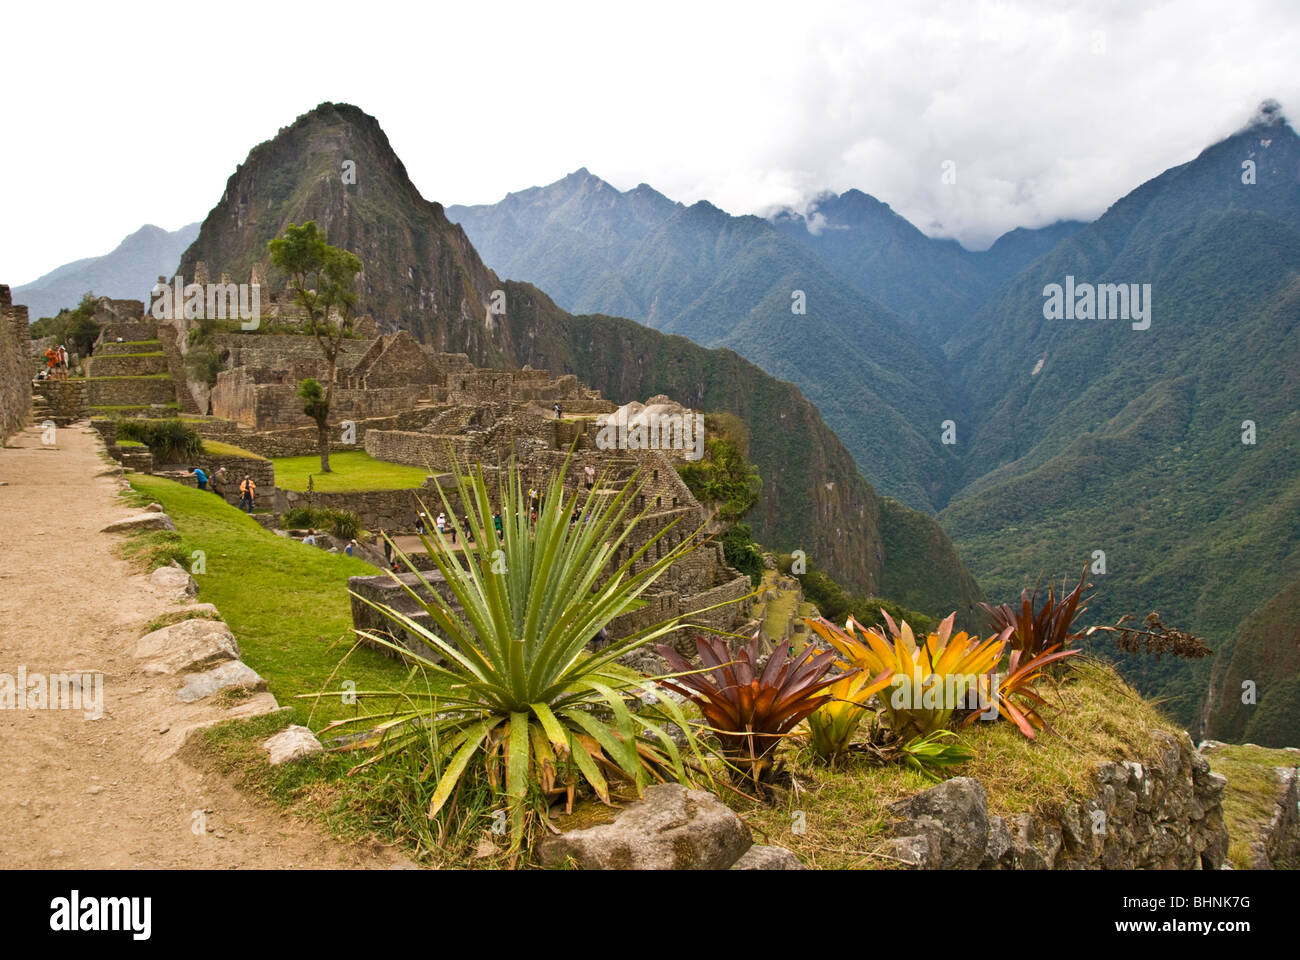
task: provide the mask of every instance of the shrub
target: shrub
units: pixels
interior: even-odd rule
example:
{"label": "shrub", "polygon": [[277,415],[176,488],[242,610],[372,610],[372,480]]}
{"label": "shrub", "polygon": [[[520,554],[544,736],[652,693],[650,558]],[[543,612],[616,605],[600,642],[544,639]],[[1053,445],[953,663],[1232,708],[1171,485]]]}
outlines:
{"label": "shrub", "polygon": [[340,539],[355,539],[364,532],[361,527],[359,516],[355,512],[333,508],[316,508],[308,506],[298,506],[291,509],[284,514],[281,522],[288,528],[302,528],[321,529]]}
{"label": "shrub", "polygon": [[748,524],[735,524],[726,530],[722,538],[725,559],[728,565],[750,577],[751,585],[756,586],[762,581],[763,561],[761,547],[753,540],[752,529]]}
{"label": "shrub", "polygon": [[142,442],[149,447],[156,464],[173,464],[190,462],[202,452],[202,438],[192,426],[177,418],[160,420],[124,419],[118,421],[117,438]]}
{"label": "shrub", "polygon": [[[348,748],[374,751],[362,767],[416,748],[428,751],[426,770],[437,779],[427,816],[451,816],[469,770],[471,795],[486,781],[495,793],[504,792],[514,851],[526,839],[529,808],[544,817],[547,803],[566,796],[570,806],[580,781],[609,803],[611,778],[627,782],[639,795],[650,780],[695,780],[680,749],[665,730],[665,722],[689,730],[679,706],[664,697],[645,707],[655,688],[614,664],[620,656],[680,629],[677,618],[643,628],[589,655],[585,647],[611,620],[631,608],[672,563],[699,545],[699,529],[650,561],[675,523],[662,529],[610,573],[610,564],[651,506],[633,516],[632,507],[645,482],[639,473],[612,498],[587,493],[580,522],[569,523],[582,492],[566,495],[562,482],[568,463],[549,482],[542,514],[533,526],[517,464],[498,479],[496,497],[490,497],[480,464],[471,475],[454,464],[457,498],[470,522],[474,541],[459,552],[436,530],[421,539],[457,603],[446,602],[400,549],[396,554],[417,576],[428,600],[408,589],[433,622],[425,627],[387,605],[371,604],[398,628],[416,637],[446,658],[441,664],[419,656],[385,636],[362,631],[359,636],[397,652],[425,673],[430,690],[356,694],[386,703],[379,728],[374,714],[337,722],[331,726],[368,731]],[[493,535],[494,499],[502,518],[502,537]],[[696,768],[704,766],[688,732]],[[447,495],[438,490],[447,512],[452,512]]]}

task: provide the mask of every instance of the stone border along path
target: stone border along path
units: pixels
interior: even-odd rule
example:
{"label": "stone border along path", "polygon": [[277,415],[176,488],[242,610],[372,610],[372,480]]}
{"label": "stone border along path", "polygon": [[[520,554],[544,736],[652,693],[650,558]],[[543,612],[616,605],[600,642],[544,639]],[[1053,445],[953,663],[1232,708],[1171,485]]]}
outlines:
{"label": "stone border along path", "polygon": [[[408,860],[377,843],[346,845],[328,838],[321,827],[294,818],[267,801],[245,795],[219,775],[199,772],[176,756],[189,731],[226,719],[280,709],[260,678],[237,659],[237,641],[220,621],[199,621],[146,635],[146,625],[160,614],[192,604],[188,573],[175,567],[143,575],[117,554],[122,537],[103,528],[142,512],[128,507],[116,496],[125,482],[119,468],[103,462],[100,436],[83,422],[57,430],[55,446],[43,446],[39,429],[26,429],[0,457],[0,672],[17,681],[20,674],[103,673],[103,716],[89,720],[84,709],[0,709],[0,859],[7,867],[126,868],[375,868],[411,866]],[[229,709],[213,693],[223,680],[261,688]],[[142,522],[171,524],[156,506]]]}

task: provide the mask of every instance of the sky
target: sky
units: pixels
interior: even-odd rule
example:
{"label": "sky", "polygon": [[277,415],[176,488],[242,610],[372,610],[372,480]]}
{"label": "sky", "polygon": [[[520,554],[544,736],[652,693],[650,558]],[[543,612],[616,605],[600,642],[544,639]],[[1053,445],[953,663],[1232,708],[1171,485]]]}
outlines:
{"label": "sky", "polygon": [[486,203],[584,167],[623,190],[646,182],[676,201],[708,200],[734,215],[803,206],[819,191],[857,188],[884,201],[927,233],[982,250],[1006,230],[1068,218],[1093,219],[1126,192],[1243,126],[1263,98],[1276,98],[1290,117],[1300,113],[1300,3],[1295,0],[1209,0],[1085,2],[1004,0],[735,3],[400,3],[227,3],[201,8],[167,3],[22,4],[6,8],[0,117],[0,282],[18,286],[70,260],[107,253],[145,222],[172,229],[204,218],[249,150],[322,101],[350,102],[377,117],[420,192],[447,205]]}

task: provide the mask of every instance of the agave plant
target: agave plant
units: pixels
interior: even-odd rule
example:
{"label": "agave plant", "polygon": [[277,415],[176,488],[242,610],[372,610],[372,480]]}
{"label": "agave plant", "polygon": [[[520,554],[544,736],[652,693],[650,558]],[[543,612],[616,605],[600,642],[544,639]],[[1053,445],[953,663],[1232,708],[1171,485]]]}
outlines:
{"label": "agave plant", "polygon": [[873,677],[859,669],[839,676],[827,690],[832,699],[808,716],[811,749],[820,760],[831,762],[847,750],[856,731],[870,697],[888,685],[892,676],[892,670]]}
{"label": "agave plant", "polygon": [[832,645],[842,658],[841,666],[860,668],[874,677],[889,670],[892,690],[881,698],[890,726],[896,735],[906,742],[916,737],[925,737],[948,726],[954,711],[974,701],[980,690],[980,678],[994,669],[1001,659],[1010,629],[982,641],[963,632],[953,633],[955,614],[951,614],[919,646],[906,620],[899,625],[882,609],[881,613],[890,633],[888,638],[878,627],[866,628],[851,617],[843,631],[821,618],[806,621],[815,632]]}
{"label": "agave plant", "polygon": [[[552,800],[566,795],[570,806],[579,783],[585,782],[603,802],[610,803],[611,778],[631,784],[638,796],[648,782],[673,778],[689,784],[702,759],[690,734],[686,758],[664,728],[667,721],[689,731],[679,706],[662,697],[653,709],[629,707],[653,689],[613,664],[620,656],[681,628],[677,618],[639,630],[590,654],[586,645],[615,617],[624,612],[676,561],[699,543],[698,529],[650,563],[656,543],[672,528],[668,525],[611,572],[611,562],[645,513],[631,514],[642,479],[640,472],[613,495],[587,494],[579,522],[569,523],[580,493],[564,494],[566,464],[549,482],[543,513],[532,526],[520,472],[513,463],[491,498],[480,465],[471,473],[453,466],[461,515],[467,513],[473,537],[457,551],[437,530],[423,535],[422,542],[457,603],[447,603],[400,549],[396,554],[417,576],[419,590],[403,583],[404,590],[429,614],[431,628],[390,607],[359,598],[442,656],[441,663],[419,656],[381,633],[359,632],[367,641],[393,649],[424,672],[426,690],[356,692],[382,704],[378,712],[330,725],[368,731],[348,749],[372,749],[373,756],[354,770],[422,744],[432,744],[426,774],[438,777],[427,815],[452,814],[458,787],[468,770],[484,770],[492,787],[504,790],[514,851],[525,837],[525,809],[537,789]],[[499,509],[503,528],[499,542],[493,527],[493,514]],[[438,490],[447,513],[457,515],[442,489]]]}
{"label": "agave plant", "polygon": [[656,648],[676,672],[659,683],[693,701],[701,711],[708,729],[718,737],[725,758],[746,768],[749,776],[756,784],[773,772],[773,755],[780,741],[800,722],[831,699],[824,691],[840,678],[827,675],[835,661],[834,654],[807,646],[798,654],[792,654],[788,646],[779,643],[759,669],[759,637],[757,633],[732,656],[724,639],[699,637],[695,645],[704,670],[695,670],[675,648],[661,644]]}
{"label": "agave plant", "polygon": [[1038,590],[1031,594],[1027,588],[1022,591],[1019,608],[1004,604],[995,607],[983,602],[979,605],[990,615],[995,630],[1011,629],[1010,648],[1032,658],[1052,647],[1067,648],[1071,642],[1082,638],[1083,633],[1074,629],[1075,620],[1086,610],[1092,597],[1084,598],[1083,593],[1092,585],[1086,583],[1087,571],[1086,565],[1079,582],[1068,594],[1063,581],[1061,599],[1056,598],[1054,584],[1049,584],[1047,595],[1042,604],[1038,605]]}

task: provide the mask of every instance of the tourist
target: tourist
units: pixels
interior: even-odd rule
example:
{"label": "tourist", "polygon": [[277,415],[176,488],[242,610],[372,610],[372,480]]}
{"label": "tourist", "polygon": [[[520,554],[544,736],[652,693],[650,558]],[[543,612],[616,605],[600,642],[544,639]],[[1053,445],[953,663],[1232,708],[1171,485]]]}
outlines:
{"label": "tourist", "polygon": [[317,544],[317,538],[314,529],[309,529],[307,536],[305,536],[301,542],[306,545],[311,545],[313,546]]}
{"label": "tourist", "polygon": [[585,481],[586,489],[589,491],[593,489],[595,481],[596,473],[594,466],[589,463],[584,468]]}
{"label": "tourist", "polygon": [[417,534],[423,536],[426,532],[426,520],[427,516],[425,512],[422,511],[417,514],[416,528]]}
{"label": "tourist", "polygon": [[472,528],[470,523],[470,519],[468,515],[464,515],[463,520],[463,527],[464,539],[467,544],[471,542],[473,537]]}
{"label": "tourist", "polygon": [[350,557],[353,556],[354,550],[357,544],[356,540],[352,538],[346,546],[344,551],[346,555]]}
{"label": "tourist", "polygon": [[383,536],[383,549],[386,563],[391,563],[392,559],[392,546],[390,541],[387,536]]}
{"label": "tourist", "polygon": [[224,499],[228,476],[227,468],[222,464],[215,472],[211,480],[211,488],[213,492]]}
{"label": "tourist", "polygon": [[208,491],[208,475],[201,467],[191,467],[188,472],[195,476],[197,488],[204,491]]}
{"label": "tourist", "polygon": [[558,421],[562,416],[562,408],[560,403],[556,402],[553,407],[553,410],[555,414],[555,417]]}
{"label": "tourist", "polygon": [[502,539],[503,532],[501,515],[499,511],[494,513],[493,518],[493,524],[498,542]]}
{"label": "tourist", "polygon": [[256,486],[250,475],[246,474],[238,487],[241,497],[239,507],[251,515],[255,506]]}
{"label": "tourist", "polygon": [[538,507],[538,493],[536,489],[531,486],[528,491],[529,507],[531,511],[535,512]]}
{"label": "tourist", "polygon": [[445,513],[440,512],[436,519],[436,526],[439,534],[443,536],[446,532],[446,518]]}

